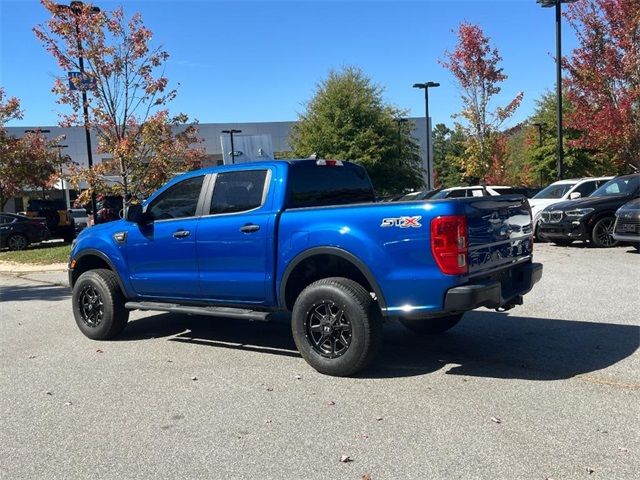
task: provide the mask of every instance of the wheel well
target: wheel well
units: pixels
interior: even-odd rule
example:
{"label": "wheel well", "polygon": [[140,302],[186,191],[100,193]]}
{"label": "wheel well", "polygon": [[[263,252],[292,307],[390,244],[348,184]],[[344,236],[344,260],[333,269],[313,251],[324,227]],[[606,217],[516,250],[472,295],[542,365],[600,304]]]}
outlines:
{"label": "wheel well", "polygon": [[75,266],[72,271],[71,285],[72,287],[80,276],[87,271],[97,269],[104,269],[113,270],[109,264],[103,259],[96,255],[90,255],[83,255],[77,262]]}
{"label": "wheel well", "polygon": [[293,269],[286,280],[284,299],[285,299],[285,306],[288,310],[292,309],[296,299],[304,289],[310,284],[323,278],[334,277],[341,277],[350,279],[360,284],[369,292],[374,292],[373,287],[359,268],[348,260],[339,256],[330,254],[317,254],[303,260],[297,265]]}

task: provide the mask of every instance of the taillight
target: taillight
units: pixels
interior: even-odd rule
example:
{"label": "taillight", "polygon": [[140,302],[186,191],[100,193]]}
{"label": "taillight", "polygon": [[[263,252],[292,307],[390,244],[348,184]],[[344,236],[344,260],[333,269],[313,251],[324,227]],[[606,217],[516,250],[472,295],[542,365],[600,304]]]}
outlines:
{"label": "taillight", "polygon": [[467,254],[468,250],[467,221],[465,215],[456,215],[454,216],[441,216],[434,218],[431,222],[431,247],[433,256],[438,266],[443,273],[451,275],[462,275],[468,272]]}

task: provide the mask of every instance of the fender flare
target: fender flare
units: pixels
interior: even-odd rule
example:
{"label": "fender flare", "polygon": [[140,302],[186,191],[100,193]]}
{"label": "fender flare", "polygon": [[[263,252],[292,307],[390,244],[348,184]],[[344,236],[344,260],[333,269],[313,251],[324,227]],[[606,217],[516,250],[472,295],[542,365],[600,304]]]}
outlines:
{"label": "fender flare", "polygon": [[[117,280],[120,288],[124,295],[127,296],[127,292],[121,278],[120,274],[118,270],[108,256],[102,252],[98,250],[89,248],[90,249],[84,249],[77,257],[72,260],[78,262],[84,257],[91,256],[95,256],[103,260],[116,275]],[[72,289],[75,282],[72,281],[73,270],[71,268],[69,271],[69,284]]]}
{"label": "fender flare", "polygon": [[336,247],[313,247],[297,255],[290,263],[286,269],[280,282],[279,299],[279,304],[281,308],[286,308],[286,301],[285,294],[288,281],[291,274],[300,263],[309,258],[316,255],[330,255],[337,256],[353,264],[365,278],[371,286],[374,292],[383,315],[385,314],[387,306],[381,290],[375,277],[365,263],[351,253],[343,249]]}

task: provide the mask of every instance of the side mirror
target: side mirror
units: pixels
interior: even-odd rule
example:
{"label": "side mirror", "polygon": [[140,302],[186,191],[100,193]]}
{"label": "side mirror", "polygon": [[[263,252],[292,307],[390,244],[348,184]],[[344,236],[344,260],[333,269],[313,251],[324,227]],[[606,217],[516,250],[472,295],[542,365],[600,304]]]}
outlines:
{"label": "side mirror", "polygon": [[581,198],[581,193],[577,192],[572,192],[570,195],[570,199],[573,200]]}
{"label": "side mirror", "polygon": [[126,214],[126,219],[131,222],[137,223],[141,223],[143,219],[143,210],[142,205],[138,204],[133,204],[128,207]]}

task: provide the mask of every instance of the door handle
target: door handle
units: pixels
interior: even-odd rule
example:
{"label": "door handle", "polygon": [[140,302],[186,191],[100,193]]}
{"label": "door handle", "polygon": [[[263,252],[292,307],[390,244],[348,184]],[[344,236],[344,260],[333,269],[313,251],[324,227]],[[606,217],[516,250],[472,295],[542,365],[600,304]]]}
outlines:
{"label": "door handle", "polygon": [[255,224],[247,224],[240,228],[240,232],[247,233],[252,233],[257,232],[260,228],[260,226]]}
{"label": "door handle", "polygon": [[184,230],[178,230],[173,233],[173,237],[177,239],[179,239],[187,237],[190,235],[190,231]]}

